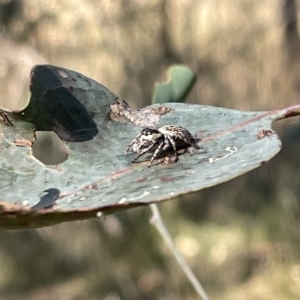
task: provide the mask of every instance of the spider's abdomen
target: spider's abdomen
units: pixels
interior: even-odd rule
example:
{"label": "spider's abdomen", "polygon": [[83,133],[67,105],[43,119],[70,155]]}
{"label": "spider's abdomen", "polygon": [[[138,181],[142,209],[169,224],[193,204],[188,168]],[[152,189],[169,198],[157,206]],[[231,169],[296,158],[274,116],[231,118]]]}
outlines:
{"label": "spider's abdomen", "polygon": [[177,140],[191,145],[195,143],[195,141],[193,137],[190,132],[186,129],[180,126],[174,125],[167,125],[158,129],[158,131],[164,135],[166,135],[173,139],[173,140]]}

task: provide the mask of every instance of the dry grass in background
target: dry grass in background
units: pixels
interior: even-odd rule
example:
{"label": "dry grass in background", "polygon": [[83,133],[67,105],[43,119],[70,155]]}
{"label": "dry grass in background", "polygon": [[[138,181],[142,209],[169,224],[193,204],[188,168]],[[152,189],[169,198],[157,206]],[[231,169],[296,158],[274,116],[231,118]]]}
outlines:
{"label": "dry grass in background", "polygon": [[[292,35],[287,37],[287,20],[283,20],[283,7],[294,1],[266,0],[259,1],[243,0],[185,0],[105,1],[87,0],[77,1],[0,0],[0,106],[20,106],[28,96],[26,83],[32,65],[46,62],[78,71],[100,82],[125,99],[134,107],[149,105],[155,81],[165,79],[164,72],[169,65],[176,63],[186,64],[198,74],[198,81],[187,101],[246,110],[265,110],[299,103],[298,51]],[[212,299],[298,299],[300,294],[299,233],[299,148],[293,132],[285,138],[284,151],[266,166],[225,184],[161,205],[168,225],[178,245]],[[106,219],[70,223],[34,231],[0,232],[0,297],[8,299],[197,299],[173,258],[148,222],[150,214],[146,208],[140,208],[110,216]],[[293,10],[286,15],[293,21]]]}

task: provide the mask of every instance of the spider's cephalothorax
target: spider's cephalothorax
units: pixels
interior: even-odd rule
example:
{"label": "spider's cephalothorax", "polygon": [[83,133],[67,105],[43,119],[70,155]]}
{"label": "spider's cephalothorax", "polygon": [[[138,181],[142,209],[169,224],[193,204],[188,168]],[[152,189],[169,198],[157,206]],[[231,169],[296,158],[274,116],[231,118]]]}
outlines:
{"label": "spider's cephalothorax", "polygon": [[171,149],[174,151],[174,154],[177,158],[177,148],[192,146],[197,149],[199,149],[193,137],[190,132],[186,129],[180,126],[172,125],[167,125],[158,129],[144,128],[132,141],[127,148],[125,154],[127,154],[132,146],[133,152],[137,152],[137,156],[133,159],[133,163],[141,156],[148,152],[154,152],[147,167],[150,167],[154,160],[158,155],[161,151]]}

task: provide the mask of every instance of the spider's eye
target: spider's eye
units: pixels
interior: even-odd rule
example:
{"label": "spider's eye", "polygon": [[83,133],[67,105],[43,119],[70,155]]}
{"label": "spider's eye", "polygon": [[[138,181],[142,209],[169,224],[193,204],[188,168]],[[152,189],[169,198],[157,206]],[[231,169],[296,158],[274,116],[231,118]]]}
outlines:
{"label": "spider's eye", "polygon": [[146,128],[141,131],[141,139],[143,140],[150,141],[154,141],[156,139],[159,132],[157,130],[153,129]]}

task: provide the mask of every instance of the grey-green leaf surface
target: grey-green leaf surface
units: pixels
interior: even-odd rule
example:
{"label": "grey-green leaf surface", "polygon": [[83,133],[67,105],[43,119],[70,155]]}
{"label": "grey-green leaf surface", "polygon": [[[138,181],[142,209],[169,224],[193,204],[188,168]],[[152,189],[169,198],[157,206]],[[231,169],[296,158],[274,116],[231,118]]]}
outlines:
{"label": "grey-green leaf surface", "polygon": [[[131,162],[135,154],[124,155],[126,147],[142,128],[129,122],[121,122],[110,120],[107,116],[110,104],[115,102],[115,95],[101,85],[80,74],[86,84],[73,86],[71,90],[75,97],[84,103],[87,112],[92,112],[92,120],[97,124],[98,134],[89,140],[81,142],[64,141],[68,154],[67,160],[58,165],[45,165],[34,157],[30,147],[19,147],[14,141],[19,140],[32,140],[35,125],[23,120],[12,119],[14,127],[2,125],[1,145],[0,178],[1,199],[0,206],[0,226],[4,228],[19,228],[48,226],[60,222],[90,218],[123,209],[172,199],[184,194],[193,192],[222,183],[258,167],[273,157],[280,149],[281,143],[277,135],[271,128],[272,122],[278,119],[300,114],[300,104],[289,108],[265,112],[248,112],[216,107],[176,103],[168,103],[171,112],[160,116],[159,126],[174,124],[186,127],[193,135],[202,139],[198,144],[204,151],[195,150],[180,155],[177,163],[168,165],[160,164],[157,159],[152,167],[147,168],[149,156],[145,155],[136,163]],[[47,190],[60,192],[58,198],[43,193]],[[76,79],[78,74],[69,70],[64,71]],[[43,202],[52,204],[48,207],[42,206]],[[156,104],[149,108],[156,108],[160,106]]]}

